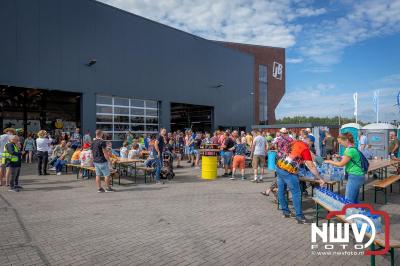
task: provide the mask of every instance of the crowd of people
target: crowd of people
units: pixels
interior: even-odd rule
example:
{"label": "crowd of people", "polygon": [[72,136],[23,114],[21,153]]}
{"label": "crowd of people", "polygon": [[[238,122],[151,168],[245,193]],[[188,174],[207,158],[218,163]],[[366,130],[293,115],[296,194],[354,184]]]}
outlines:
{"label": "crowd of people", "polygon": [[[357,203],[359,190],[364,183],[366,171],[360,163],[362,158],[371,156],[366,136],[360,131],[358,138],[358,147],[355,147],[355,141],[351,133],[340,134],[336,139],[327,131],[323,132],[320,143],[315,143],[315,138],[310,129],[301,130],[298,135],[282,127],[276,134],[267,131],[255,130],[248,132],[233,130],[217,130],[213,133],[205,132],[194,132],[190,130],[171,132],[161,129],[158,135],[135,135],[128,131],[121,146],[113,150],[112,142],[107,139],[101,130],[97,130],[93,139],[88,131],[83,137],[78,127],[72,134],[65,134],[52,138],[45,130],[41,130],[35,134],[28,134],[27,139],[23,138],[21,132],[8,127],[0,137],[1,162],[0,166],[0,185],[7,185],[11,191],[18,192],[23,188],[18,184],[23,155],[27,164],[32,163],[33,158],[37,157],[37,175],[48,175],[48,170],[54,170],[57,175],[61,175],[63,167],[67,164],[77,164],[83,166],[94,166],[96,174],[96,183],[98,192],[113,192],[110,182],[110,176],[111,162],[117,158],[125,158],[134,159],[146,157],[154,163],[155,171],[155,182],[159,184],[164,155],[168,153],[176,162],[176,168],[181,168],[184,160],[192,167],[199,169],[201,153],[207,154],[208,150],[218,150],[218,160],[220,165],[224,170],[223,176],[235,181],[237,172],[240,169],[240,180],[246,180],[245,169],[247,161],[251,162],[253,170],[252,182],[261,183],[264,179],[268,151],[272,150],[276,151],[276,179],[263,194],[268,196],[272,191],[281,207],[284,217],[295,217],[299,223],[306,223],[301,206],[301,197],[303,193],[307,193],[306,186],[299,181],[299,171],[304,168],[312,173],[321,186],[326,182],[318,173],[316,165],[324,162],[339,167],[344,167],[348,179],[346,187],[345,197],[352,202]],[[399,143],[395,134],[391,132],[390,136],[389,155],[395,156],[399,148]],[[285,195],[286,189],[291,191],[295,214],[290,213]],[[343,156],[337,156],[338,143],[345,148]],[[320,145],[320,156],[316,156],[316,145]],[[104,177],[104,189],[100,177]]]}

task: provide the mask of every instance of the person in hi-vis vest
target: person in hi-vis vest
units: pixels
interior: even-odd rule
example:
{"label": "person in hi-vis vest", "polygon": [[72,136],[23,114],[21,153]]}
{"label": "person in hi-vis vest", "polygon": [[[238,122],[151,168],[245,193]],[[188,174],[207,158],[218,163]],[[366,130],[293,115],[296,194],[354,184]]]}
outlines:
{"label": "person in hi-vis vest", "polygon": [[9,172],[10,180],[10,187],[9,191],[16,192],[17,192],[23,187],[19,186],[19,177],[20,173],[21,163],[22,154],[19,147],[19,138],[16,134],[10,138],[8,143],[5,145],[4,150],[2,156],[2,164],[6,164],[5,165]]}

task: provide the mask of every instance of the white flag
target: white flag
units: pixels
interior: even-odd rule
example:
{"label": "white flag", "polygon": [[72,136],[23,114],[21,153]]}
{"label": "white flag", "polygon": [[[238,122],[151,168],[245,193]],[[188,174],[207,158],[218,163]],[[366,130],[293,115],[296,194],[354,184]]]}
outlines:
{"label": "white flag", "polygon": [[357,116],[358,110],[358,94],[357,92],[353,94],[354,104],[354,116],[358,117]]}
{"label": "white flag", "polygon": [[373,100],[374,108],[375,113],[378,113],[379,101],[379,95],[380,91],[379,90],[375,90],[374,92],[374,96]]}

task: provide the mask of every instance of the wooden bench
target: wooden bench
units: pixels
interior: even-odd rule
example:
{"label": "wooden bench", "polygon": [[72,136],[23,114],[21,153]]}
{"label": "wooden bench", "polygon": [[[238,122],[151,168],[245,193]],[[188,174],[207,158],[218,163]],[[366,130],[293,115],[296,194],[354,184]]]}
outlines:
{"label": "wooden bench", "polygon": [[[78,170],[76,172],[77,179],[79,179],[79,174],[81,169],[82,170],[86,168],[80,165],[74,164],[65,164],[65,172],[68,173],[68,167],[69,167],[72,169],[72,173],[74,169]],[[88,169],[87,169],[85,170],[92,171]]]}
{"label": "wooden bench", "polygon": [[[377,233],[373,242],[370,247],[370,250],[380,250],[385,248],[386,244],[385,238],[385,234],[383,233]],[[400,248],[400,240],[390,239],[389,244],[389,249],[391,262],[391,266],[395,266],[395,262],[394,249],[396,248]],[[319,226],[319,207],[323,207],[327,212],[335,211],[322,202],[315,198],[312,199],[315,201],[316,212],[315,210],[316,218],[316,225]],[[345,215],[335,215],[334,217],[338,220],[343,223],[349,223],[346,219]],[[370,255],[371,266],[375,266],[375,255]],[[372,236],[366,232],[366,236],[370,238]],[[328,225],[330,221],[331,220],[328,220]]]}
{"label": "wooden bench", "polygon": [[[385,205],[387,202],[387,187],[391,186],[390,187],[390,192],[392,192],[392,185],[396,182],[400,181],[400,175],[395,175],[391,176],[382,180],[377,181],[373,184],[374,188],[374,201],[376,204],[377,200],[377,192],[379,191],[383,191],[385,196]],[[400,185],[399,187],[399,192],[400,190]]]}
{"label": "wooden bench", "polygon": [[69,164],[65,164],[65,173],[68,173],[68,168],[69,166],[72,170],[72,172],[74,168],[79,169],[80,169],[81,166],[78,164],[73,164],[67,163]]}
{"label": "wooden bench", "polygon": [[[77,169],[76,176],[77,174],[77,179],[79,179],[79,174],[80,170],[85,170],[91,173],[95,176],[96,175],[95,171],[96,173],[95,167],[84,166],[73,164],[66,164],[65,166],[66,172],[67,174],[68,168],[69,167]],[[120,185],[120,176],[115,169],[110,169],[110,176],[112,185],[113,185],[113,181],[116,176],[118,175],[118,180],[119,180],[118,184]]]}
{"label": "wooden bench", "polygon": [[[120,185],[120,176],[115,169],[110,169],[110,175],[111,181],[111,185],[113,185],[113,181],[117,174],[118,174],[118,178],[119,180],[118,184]],[[81,166],[80,165],[80,169],[89,171],[89,172],[94,174],[95,176],[96,174],[96,172],[95,167]]]}
{"label": "wooden bench", "polygon": [[147,175],[150,174],[150,178],[154,180],[155,171],[154,168],[142,166],[138,166],[134,169],[139,170],[140,170],[144,171],[145,183],[147,183]]}

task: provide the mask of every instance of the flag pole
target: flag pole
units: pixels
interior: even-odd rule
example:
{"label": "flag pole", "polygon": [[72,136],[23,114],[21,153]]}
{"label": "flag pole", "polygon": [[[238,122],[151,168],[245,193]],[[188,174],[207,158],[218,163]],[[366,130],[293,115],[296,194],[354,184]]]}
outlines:
{"label": "flag pole", "polygon": [[380,122],[379,121],[379,96],[380,92],[379,90],[375,90],[374,92],[374,96],[373,100],[374,104],[374,108],[376,115],[376,123]]}
{"label": "flag pole", "polygon": [[380,122],[379,121],[379,90],[377,93],[377,99],[376,114],[376,123]]}
{"label": "flag pole", "polygon": [[353,94],[354,106],[354,112],[356,123],[358,123],[358,94],[357,92]]}

